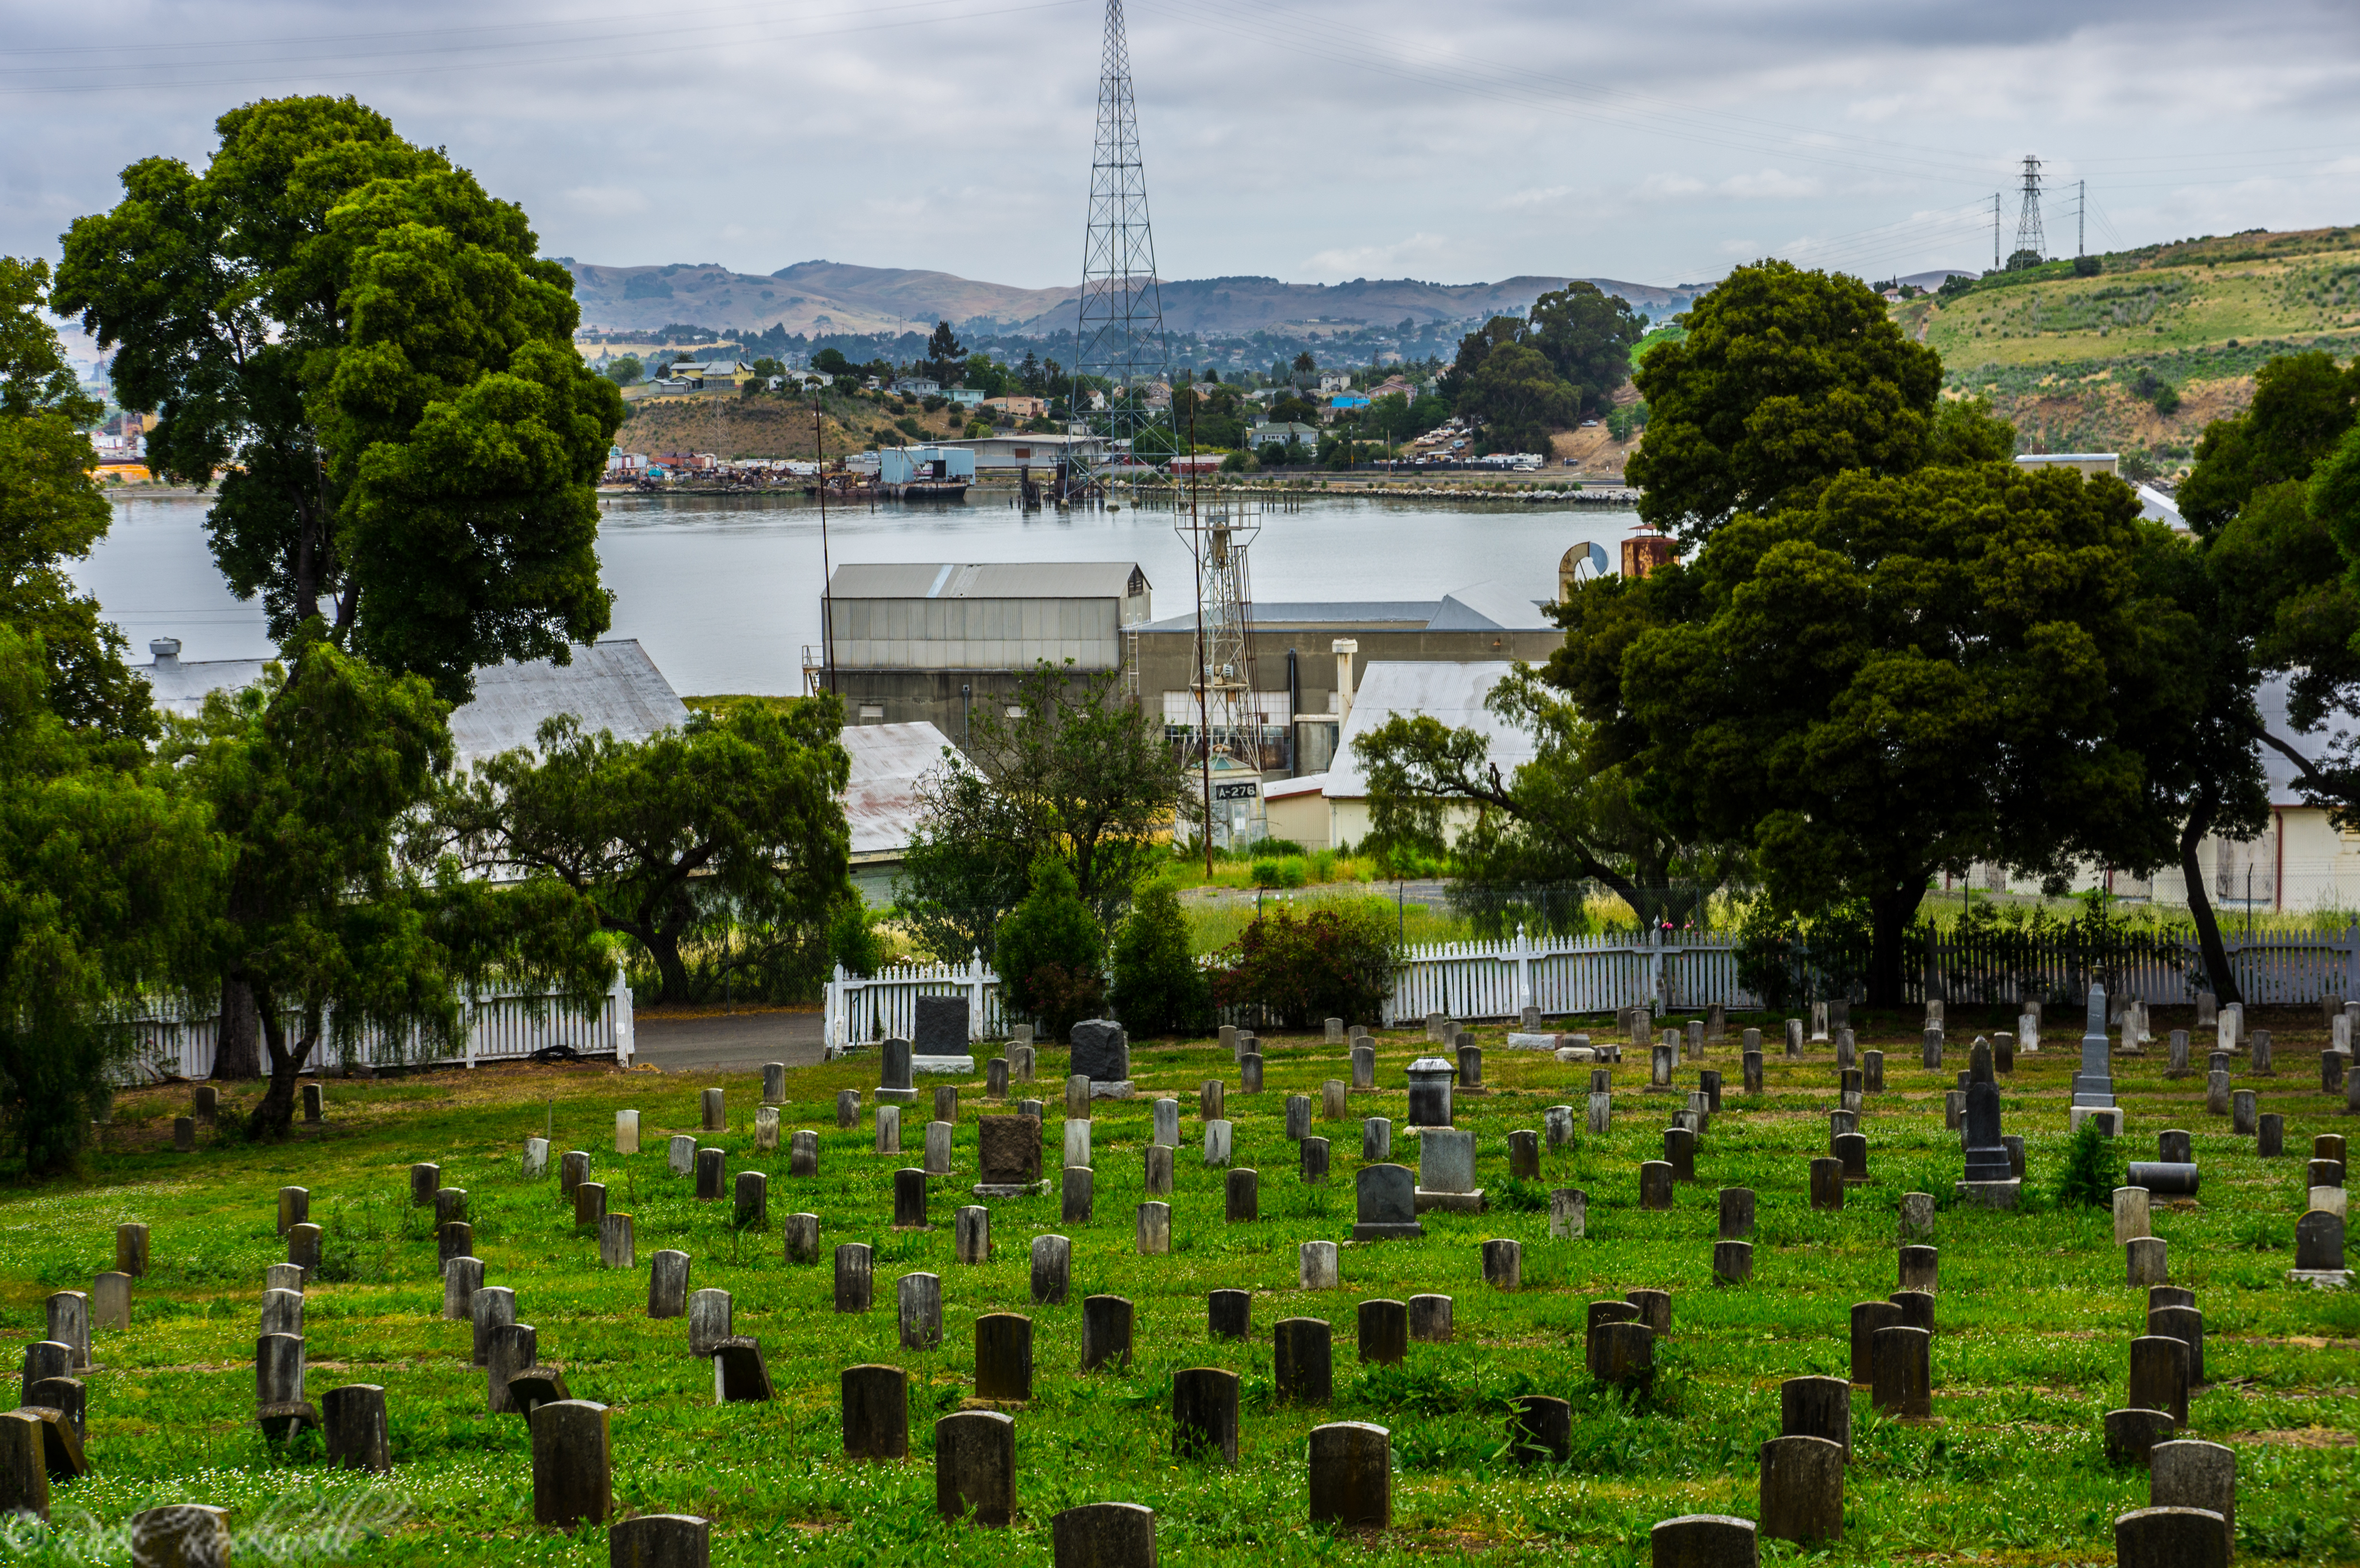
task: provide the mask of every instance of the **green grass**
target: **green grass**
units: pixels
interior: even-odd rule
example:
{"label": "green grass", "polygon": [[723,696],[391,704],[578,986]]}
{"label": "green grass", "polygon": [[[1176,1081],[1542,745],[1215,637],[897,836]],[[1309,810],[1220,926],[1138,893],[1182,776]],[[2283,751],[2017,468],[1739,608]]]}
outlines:
{"label": "green grass", "polygon": [[[1267,1091],[1242,1096],[1225,1056],[1206,1044],[1136,1043],[1137,1100],[1098,1106],[1096,1221],[1062,1227],[1054,1197],[994,1202],[992,1261],[952,1263],[950,1211],[967,1199],[981,1082],[963,1084],[957,1175],[936,1185],[931,1232],[890,1231],[891,1157],[833,1123],[836,1090],[874,1084],[874,1054],[792,1073],[784,1127],[820,1128],[821,1176],[799,1181],[752,1146],[758,1076],[544,1067],[331,1084],[329,1127],[279,1148],[212,1143],[191,1157],[168,1152],[185,1089],[126,1094],[84,1181],[0,1192],[0,1274],[12,1323],[37,1337],[44,1295],[110,1267],[115,1223],[149,1222],[155,1267],[136,1290],[133,1329],[99,1335],[90,1396],[92,1475],[55,1490],[56,1515],[113,1527],[156,1501],[218,1502],[244,1534],[362,1500],[370,1482],[326,1472],[310,1448],[274,1454],[253,1428],[251,1358],[263,1269],[284,1255],[273,1224],[275,1189],[304,1183],[329,1246],[307,1301],[311,1398],[349,1379],[387,1387],[398,1468],[384,1485],[406,1518],[353,1554],[362,1563],[603,1563],[604,1530],[535,1530],[525,1423],[486,1415],[465,1324],[443,1323],[428,1216],[407,1206],[407,1164],[431,1159],[469,1193],[479,1252],[579,1395],[611,1404],[617,1505],[710,1515],[722,1563],[1046,1563],[1050,1515],[1084,1500],[1131,1499],[1155,1508],[1169,1563],[1424,1563],[1447,1551],[1496,1562],[1644,1563],[1647,1526],[1678,1512],[1755,1513],[1756,1444],[1775,1432],[1780,1378],[1845,1370],[1849,1305],[1896,1288],[1896,1204],[1905,1190],[1936,1193],[1941,1273],[1932,1422],[1885,1421],[1857,1394],[1845,1539],[1828,1562],[2111,1563],[2111,1518],[2147,1500],[2146,1475],[2103,1464],[2099,1419],[2120,1401],[2142,1310],[2103,1211],[2055,1211],[2042,1199],[2062,1160],[2071,1042],[2023,1060],[2006,1091],[2006,1127],[2028,1138],[2027,1208],[2000,1214],[1948,1206],[1961,1159],[1939,1109],[1949,1078],[1919,1069],[1912,1019],[1862,1020],[1888,1051],[1887,1092],[1869,1101],[1872,1181],[1838,1214],[1807,1209],[1807,1160],[1826,1150],[1830,1057],[1771,1062],[1765,1095],[1727,1099],[1670,1214],[1636,1210],[1637,1164],[1657,1154],[1670,1101],[1641,1093],[1644,1066],[1618,1068],[1615,1130],[1546,1157],[1542,1184],[1590,1192],[1589,1237],[1552,1241],[1542,1211],[1428,1216],[1426,1240],[1343,1247],[1339,1291],[1295,1289],[1296,1244],[1348,1235],[1360,1115],[1404,1115],[1402,1089],[1353,1096],[1352,1120],[1316,1127],[1335,1143],[1332,1184],[1304,1188],[1282,1128],[1284,1096],[1348,1073],[1339,1051],[1295,1038],[1267,1040]],[[2202,1198],[2157,1209],[2175,1280],[2197,1290],[2214,1386],[2193,1403],[2194,1433],[2237,1447],[2244,1560],[2354,1561],[2360,1296],[2301,1290],[2285,1281],[2311,1135],[2354,1127],[2316,1087],[2317,1015],[2272,1018],[2281,1076],[2254,1084],[2288,1120],[2288,1158],[2265,1162],[2202,1110],[2201,1081],[2165,1083],[2160,1054],[2117,1064],[2135,1158],[2165,1126],[2194,1130]],[[1035,1399],[1018,1412],[1019,1526],[988,1536],[932,1517],[931,1420],[965,1396],[977,1316],[1003,1309],[1035,1320]],[[835,1315],[828,1269],[786,1266],[776,1232],[742,1236],[665,1169],[664,1136],[695,1127],[699,1089],[727,1089],[730,1166],[771,1171],[770,1213],[817,1212],[824,1256],[847,1239],[877,1247],[875,1312]],[[709,1370],[687,1356],[684,1321],[645,1318],[646,1259],[665,1246],[694,1254],[692,1286],[731,1289],[738,1331],[760,1336],[780,1397],[768,1404],[714,1408]],[[1323,1419],[1373,1420],[1393,1432],[1393,1530],[1338,1539],[1306,1522],[1305,1434]],[[1579,1345],[1585,1301],[1644,1285],[1673,1290],[1672,1328],[1653,1396],[1629,1403],[1587,1379]],[[1492,1093],[1459,1101],[1489,1186],[1505,1189],[1506,1134],[1580,1096],[1588,1071],[1496,1048],[1484,1063]],[[638,1221],[639,1270],[603,1271],[546,1180],[520,1177],[521,1141],[548,1126]],[[912,1459],[881,1467],[839,1458],[836,1376],[869,1360],[912,1372]],[[1209,1363],[1244,1376],[1243,1457],[1235,1473],[1170,1457],[1170,1374]],[[1430,1290],[1454,1295],[1459,1343],[1364,1370],[1352,1351],[1355,1302]],[[1336,1325],[1336,1404],[1317,1413],[1272,1402],[1269,1329],[1285,1315],[1319,1315]],[[1184,1102],[1170,1257],[1132,1255],[1152,1096]],[[1227,1077],[1240,1162],[1263,1172],[1262,1221],[1225,1225],[1219,1175],[1200,1165],[1196,1088]],[[1575,1405],[1573,1464],[1523,1471],[1502,1462],[1503,1399],[1530,1389]],[[1082,1296],[1104,1290],[1139,1304],[1138,1355],[1128,1373],[1076,1373]],[[1735,1290],[1710,1283],[1715,1187],[1732,1183],[1760,1194],[1754,1282]],[[897,1347],[892,1280],[915,1269],[943,1276],[945,1348],[919,1355]],[[1029,1240],[1062,1229],[1075,1241],[1070,1303],[1029,1305]],[[1208,1343],[1204,1293],[1224,1286],[1254,1290],[1252,1342]],[[1524,1291],[1508,1296],[1480,1284],[1478,1243],[1497,1235],[1524,1242]],[[1395,1086],[1422,1040],[1400,1031],[1381,1041],[1380,1082]],[[614,1109],[641,1110],[645,1154],[611,1154]],[[1044,1052],[1040,1092],[1054,1115],[1059,1055]],[[1733,1040],[1707,1061],[1738,1078]]]}

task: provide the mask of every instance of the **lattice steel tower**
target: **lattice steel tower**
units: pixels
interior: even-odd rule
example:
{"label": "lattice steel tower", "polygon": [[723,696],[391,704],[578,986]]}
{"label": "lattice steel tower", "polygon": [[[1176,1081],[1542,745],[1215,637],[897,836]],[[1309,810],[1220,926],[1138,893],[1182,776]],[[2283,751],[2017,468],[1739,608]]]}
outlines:
{"label": "lattice steel tower", "polygon": [[2010,267],[2037,265],[2047,256],[2040,208],[2041,160],[2032,155],[2023,158],[2021,203],[2015,248],[2009,259]]}
{"label": "lattice steel tower", "polygon": [[[1112,384],[1108,416],[1092,426],[1105,430],[1120,449],[1165,415],[1143,408],[1138,399],[1149,382],[1171,383],[1168,343],[1164,328],[1121,0],[1108,0],[1078,324],[1076,374],[1103,376]],[[1077,396],[1073,418],[1086,418],[1087,398]]]}

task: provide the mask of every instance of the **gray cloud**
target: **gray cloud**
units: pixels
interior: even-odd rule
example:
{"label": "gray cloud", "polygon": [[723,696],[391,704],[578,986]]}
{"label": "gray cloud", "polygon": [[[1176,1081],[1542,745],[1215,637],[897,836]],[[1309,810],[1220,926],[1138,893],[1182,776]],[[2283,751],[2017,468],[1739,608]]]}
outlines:
{"label": "gray cloud", "polygon": [[[2330,0],[2227,10],[2186,0],[1996,1],[1974,6],[1684,0],[1636,9],[1501,0],[1444,7],[1396,0],[1131,0],[1131,52],[1161,268],[1168,275],[1269,274],[1304,282],[1404,274],[1452,281],[1557,271],[1668,282],[1710,277],[1764,245],[1864,272],[1972,264],[1988,250],[1991,192],[2013,239],[2015,160],[2038,150],[2057,182],[2089,180],[2092,247],[2236,228],[2353,222],[2360,197],[2360,12]],[[243,100],[300,92],[354,93],[528,207],[550,252],[611,263],[713,261],[752,273],[814,257],[937,269],[1038,288],[1077,274],[1100,42],[1098,0],[806,0],[602,11],[616,0],[427,0],[392,10],[300,0],[127,5],[92,14],[9,0],[10,56],[0,63],[0,248],[47,255],[71,218],[112,202],[122,165],[158,152],[202,162],[217,113]],[[2051,191],[2049,234],[2070,247],[2071,196]]]}

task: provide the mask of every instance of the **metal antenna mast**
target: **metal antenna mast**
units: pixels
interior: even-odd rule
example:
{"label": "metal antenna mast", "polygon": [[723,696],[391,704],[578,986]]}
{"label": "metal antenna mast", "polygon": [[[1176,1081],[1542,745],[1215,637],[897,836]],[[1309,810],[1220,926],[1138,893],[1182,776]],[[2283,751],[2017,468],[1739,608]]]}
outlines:
{"label": "metal antenna mast", "polygon": [[1126,455],[1139,434],[1163,418],[1143,405],[1149,382],[1171,383],[1169,348],[1164,327],[1121,0],[1108,0],[1078,321],[1074,419],[1087,418],[1088,396],[1080,379],[1088,375],[1109,382],[1108,414],[1101,427],[1110,439],[1110,460]]}
{"label": "metal antenna mast", "polygon": [[2038,265],[2046,256],[2046,245],[2040,211],[2041,159],[2028,155],[2023,159],[2022,195],[2015,249],[2008,263],[2011,267]]}
{"label": "metal antenna mast", "polygon": [[1995,191],[1994,197],[1993,223],[1994,239],[1994,271],[1999,270],[2003,263],[2001,248],[2001,194]]}

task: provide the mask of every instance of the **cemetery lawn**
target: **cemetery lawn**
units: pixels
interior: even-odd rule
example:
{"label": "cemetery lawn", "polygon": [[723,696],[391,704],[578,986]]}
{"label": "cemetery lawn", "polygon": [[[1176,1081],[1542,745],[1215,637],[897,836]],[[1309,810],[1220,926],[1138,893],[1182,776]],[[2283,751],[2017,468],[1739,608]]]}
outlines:
{"label": "cemetery lawn", "polygon": [[[610,1404],[617,1510],[708,1515],[718,1563],[1048,1563],[1051,1515],[1083,1501],[1133,1500],[1156,1510],[1160,1556],[1172,1565],[1428,1562],[1437,1551],[1481,1561],[1645,1564],[1649,1526],[1680,1513],[1757,1514],[1757,1444],[1777,1433],[1781,1378],[1847,1372],[1849,1307],[1895,1291],[1900,1194],[1934,1193],[1940,1273],[1930,1422],[1883,1420],[1856,1388],[1843,1540],[1811,1557],[1837,1563],[2112,1563],[2112,1519],[2148,1501],[2147,1472],[2106,1466],[2101,1417],[2125,1401],[2129,1340],[2144,1332],[2145,1290],[2128,1288],[2108,1212],[2053,1206],[2078,1043],[2062,1026],[2004,1083],[2005,1131],[2027,1137],[2025,1206],[2010,1214],[1952,1205],[1963,1159],[1942,1106],[1974,1031],[2008,1026],[1960,1008],[1946,1073],[1921,1069],[1913,1016],[1857,1022],[1863,1046],[1886,1050],[1886,1092],[1867,1096],[1870,1179],[1838,1213],[1808,1209],[1808,1160],[1825,1152],[1836,1087],[1830,1047],[1783,1061],[1777,1019],[1737,1019],[1704,1062],[1740,1082],[1736,1029],[1753,1021],[1770,1038],[1765,1095],[1727,1094],[1669,1214],[1638,1211],[1638,1171],[1682,1097],[1646,1094],[1644,1051],[1615,1070],[1614,1130],[1545,1154],[1539,1184],[1510,1186],[1506,1138],[1568,1103],[1580,1127],[1588,1073],[1479,1029],[1489,1094],[1459,1096],[1457,1124],[1475,1129],[1489,1214],[1426,1215],[1424,1240],[1350,1246],[1362,1115],[1405,1117],[1404,1065],[1427,1051],[1418,1030],[1381,1034],[1377,1093],[1352,1094],[1349,1121],[1313,1123],[1334,1145],[1329,1184],[1301,1185],[1283,1103],[1350,1073],[1346,1051],[1308,1038],[1265,1038],[1266,1091],[1244,1096],[1227,1055],[1209,1043],[1133,1043],[1134,1100],[1097,1105],[1095,1222],[1061,1226],[1056,1196],[991,1200],[994,1256],[981,1267],[952,1262],[952,1211],[971,1199],[982,1076],[962,1083],[955,1176],[934,1183],[930,1231],[891,1231],[892,1171],[917,1163],[933,1079],[922,1077],[899,1157],[872,1152],[876,1051],[790,1073],[780,1150],[754,1151],[759,1075],[530,1066],[329,1083],[327,1124],[280,1146],[244,1145],[227,1130],[259,1089],[237,1092],[190,1156],[170,1151],[186,1085],[125,1094],[82,1181],[0,1191],[0,1279],[16,1337],[43,1338],[43,1298],[111,1268],[117,1223],[152,1225],[151,1271],[135,1285],[132,1329],[95,1334],[87,1476],[53,1488],[58,1538],[14,1543],[43,1561],[89,1560],[87,1530],[173,1500],[227,1506],[243,1563],[272,1529],[300,1533],[330,1518],[380,1528],[339,1555],[361,1563],[606,1563],[606,1530],[536,1530],[526,1422],[488,1415],[466,1323],[443,1322],[430,1213],[409,1206],[407,1166],[432,1160],[465,1190],[487,1284],[507,1285],[575,1395]],[[2236,1450],[2241,1561],[2360,1562],[2360,1291],[2320,1292],[2287,1281],[2312,1134],[2360,1130],[2319,1084],[2316,1011],[2256,1018],[2275,1033],[2278,1076],[2236,1082],[2286,1118],[2286,1157],[2266,1160],[2203,1108],[2203,1073],[2167,1083],[2163,1046],[2115,1064],[2128,1158],[2151,1160],[2159,1128],[2192,1130],[2202,1196],[2155,1205],[2173,1282],[2196,1290],[2211,1385],[2191,1401],[2191,1433]],[[311,1401],[344,1381],[385,1386],[397,1468],[382,1480],[327,1470],[310,1438],[274,1452],[255,1427],[253,1356],[265,1266],[285,1258],[273,1219],[280,1185],[305,1185],[326,1249],[305,1303]],[[971,1391],[976,1317],[1001,1310],[1034,1318],[1034,1399],[1017,1409],[1018,1523],[997,1533],[935,1519],[931,1423]],[[716,1408],[709,1367],[687,1355],[687,1320],[646,1317],[648,1260],[664,1247],[693,1254],[691,1286],[734,1291],[736,1333],[759,1336],[778,1398]],[[1327,1419],[1390,1428],[1395,1473],[1390,1531],[1335,1534],[1306,1522],[1306,1433]],[[1581,1356],[1585,1302],[1645,1286],[1674,1294],[1653,1394],[1631,1403],[1590,1380]],[[743,1235],[666,1167],[666,1135],[697,1129],[699,1090],[727,1090],[728,1169],[770,1172],[770,1229]],[[912,1458],[895,1465],[841,1458],[837,1373],[869,1361],[910,1370]],[[1238,1468],[1172,1457],[1171,1374],[1207,1364],[1244,1378]],[[1455,1298],[1456,1344],[1413,1345],[1404,1366],[1363,1368],[1355,1352],[1355,1303],[1433,1291]],[[1271,1325],[1292,1315],[1334,1324],[1335,1403],[1317,1412],[1273,1402]],[[606,1271],[557,1197],[558,1152],[588,1149],[612,1209],[636,1217],[638,1268]],[[1133,1255],[1153,1096],[1183,1102],[1169,1257]],[[1202,1165],[1198,1085],[1225,1078],[1237,1160],[1262,1171],[1261,1221],[1225,1224],[1221,1173]],[[1563,1396],[1575,1410],[1569,1465],[1520,1468],[1503,1456],[1503,1401],[1524,1391]],[[1137,1352],[1127,1372],[1078,1373],[1081,1298],[1101,1291],[1137,1302]],[[1719,1186],[1758,1192],[1754,1281],[1721,1289],[1710,1274]],[[899,1348],[893,1279],[916,1269],[942,1277],[944,1347]],[[1029,1242],[1051,1231],[1073,1237],[1073,1288],[1065,1305],[1030,1305]],[[853,1239],[876,1247],[875,1310],[835,1314],[828,1255]],[[1253,1338],[1209,1341],[1206,1292],[1251,1289]],[[1342,1241],[1339,1290],[1296,1290],[1298,1243]],[[1497,1236],[1524,1243],[1523,1291],[1484,1286],[1478,1244]],[[1043,1048],[1035,1094],[1046,1103],[1044,1170],[1056,1167],[1064,1051]],[[1557,1185],[1590,1192],[1586,1238],[1550,1239],[1545,1194]],[[797,1210],[821,1215],[821,1264],[785,1264],[778,1221]],[[789,1180],[785,1132],[819,1129],[820,1175]],[[644,1153],[613,1154],[614,1111],[639,1109]],[[524,1139],[552,1135],[548,1175],[520,1175]],[[836,1129],[835,1098],[862,1090],[862,1127]]]}

